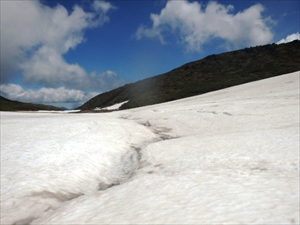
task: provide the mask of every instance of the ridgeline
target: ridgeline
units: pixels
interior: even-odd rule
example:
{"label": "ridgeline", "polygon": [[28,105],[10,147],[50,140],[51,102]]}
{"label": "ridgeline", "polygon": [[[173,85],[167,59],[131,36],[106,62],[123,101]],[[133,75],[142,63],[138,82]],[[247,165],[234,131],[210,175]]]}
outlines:
{"label": "ridgeline", "polygon": [[121,106],[120,109],[126,109],[161,103],[201,94],[245,83],[293,72],[300,70],[300,41],[298,40],[292,42],[278,45],[274,44],[247,48],[240,50],[209,56],[200,60],[188,63],[167,73],[148,78],[134,83],[129,84],[96,96],[81,106],[76,109],[84,110],[92,110],[98,107],[102,108],[129,100],[129,101]]}
{"label": "ridgeline", "polygon": [[17,101],[13,101],[0,96],[0,111],[30,111],[47,110],[51,110],[60,111],[64,109],[60,108],[54,106],[39,104],[26,103]]}

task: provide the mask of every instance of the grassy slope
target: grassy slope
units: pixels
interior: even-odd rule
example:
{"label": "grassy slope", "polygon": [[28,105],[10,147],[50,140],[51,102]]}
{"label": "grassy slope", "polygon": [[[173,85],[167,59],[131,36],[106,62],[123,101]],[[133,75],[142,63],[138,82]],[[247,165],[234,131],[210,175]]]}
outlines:
{"label": "grassy slope", "polygon": [[160,103],[174,100],[213,91],[240,84],[271,77],[300,70],[300,59],[299,55],[300,41],[296,41],[280,45],[272,44],[263,46],[253,47],[217,55],[212,55],[200,60],[186,64],[167,73],[153,77],[127,85],[99,95],[93,98],[78,108],[88,110],[98,107],[105,107],[128,100],[129,102],[121,106],[121,109],[125,109]]}
{"label": "grassy slope", "polygon": [[55,107],[54,106],[38,104],[26,103],[15,101],[10,100],[0,96],[0,111],[28,111],[47,110],[62,110],[61,108]]}

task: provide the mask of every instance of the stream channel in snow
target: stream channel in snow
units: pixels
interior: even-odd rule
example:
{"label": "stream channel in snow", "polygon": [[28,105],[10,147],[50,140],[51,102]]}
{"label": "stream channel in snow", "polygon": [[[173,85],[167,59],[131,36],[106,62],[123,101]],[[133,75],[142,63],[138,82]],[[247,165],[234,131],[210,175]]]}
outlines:
{"label": "stream channel in snow", "polygon": [[1,112],[1,224],[299,224],[299,72],[237,86],[206,94],[162,104],[102,114],[98,113],[80,114]]}

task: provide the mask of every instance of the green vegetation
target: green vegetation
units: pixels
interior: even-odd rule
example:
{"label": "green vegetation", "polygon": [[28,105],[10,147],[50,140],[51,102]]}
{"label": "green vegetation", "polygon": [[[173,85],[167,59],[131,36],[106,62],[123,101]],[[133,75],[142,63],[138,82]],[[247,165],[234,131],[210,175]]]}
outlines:
{"label": "green vegetation", "polygon": [[38,104],[26,103],[15,101],[10,100],[0,96],[0,111],[29,111],[48,110],[63,110],[62,108],[54,107],[54,106]]}
{"label": "green vegetation", "polygon": [[120,109],[126,109],[138,107],[165,102],[201,94],[233,86],[249,82],[267,78],[293,72],[300,70],[300,59],[299,55],[300,41],[295,41],[281,45],[271,44],[263,46],[253,47],[221,54],[209,56],[201,60],[189,63],[182,66],[167,73],[153,77],[127,85],[99,95],[93,98],[77,109],[91,110],[97,107],[105,107],[128,100],[126,104],[122,105]]}

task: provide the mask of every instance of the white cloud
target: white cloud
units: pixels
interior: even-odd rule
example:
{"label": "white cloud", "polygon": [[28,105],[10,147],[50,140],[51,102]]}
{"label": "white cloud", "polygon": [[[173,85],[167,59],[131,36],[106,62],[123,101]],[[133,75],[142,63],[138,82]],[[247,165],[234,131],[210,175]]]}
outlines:
{"label": "white cloud", "polygon": [[109,17],[107,15],[108,12],[113,9],[116,9],[116,7],[111,4],[111,3],[103,1],[101,1],[97,0],[93,2],[92,6],[93,8],[97,13],[98,18],[96,19],[94,19],[93,24],[92,22],[91,26],[98,26],[104,24],[104,23],[109,21]]}
{"label": "white cloud", "polygon": [[113,78],[106,76],[106,72],[88,74],[79,64],[70,64],[65,61],[63,55],[84,41],[84,31],[89,28],[93,28],[104,24],[109,21],[108,12],[116,7],[105,1],[94,1],[92,5],[94,11],[90,12],[86,12],[80,7],[75,5],[70,13],[63,6],[59,5],[53,8],[44,5],[38,1],[23,1],[1,1],[1,83],[9,83],[17,72],[21,72],[26,83],[43,85],[48,88],[56,88],[64,86],[69,89],[80,89],[84,91],[105,90],[115,87],[117,85],[124,84],[124,80],[120,79],[116,76]]}
{"label": "white cloud", "polygon": [[[99,92],[86,90],[86,85],[92,90],[106,90],[118,87],[124,84],[126,82],[124,80],[119,78],[115,72],[109,70],[100,74],[96,72],[91,72],[89,79],[86,79],[87,74],[77,65],[69,65],[63,68],[68,70],[60,70],[60,68],[51,67],[51,63],[50,65],[47,64],[41,65],[37,63],[36,65],[32,65],[39,67],[34,70],[41,70],[40,76],[33,77],[32,79],[40,78],[43,76],[42,71],[43,69],[47,70],[49,66],[55,71],[65,72],[69,76],[73,76],[72,85],[70,86],[78,87],[77,89],[67,88],[61,86],[57,88],[48,87],[44,87],[37,90],[31,90],[33,89],[26,90],[19,85],[10,83],[6,84],[1,84],[0,89],[0,95],[1,95],[9,99],[14,100],[25,102],[40,103],[44,103],[58,105],[53,103],[66,103],[70,102],[75,103],[69,108],[73,108],[78,106],[89,100],[95,96],[99,94]],[[45,83],[49,84],[57,82],[59,84],[64,82],[64,80],[60,81],[60,72],[56,76],[45,76],[44,78],[50,80],[35,80],[35,83]],[[81,76],[74,76],[77,74],[75,73],[83,75]],[[57,64],[61,63],[64,65],[63,61]],[[61,77],[64,78],[64,73]]]}
{"label": "white cloud", "polygon": [[[39,48],[45,46],[55,50],[61,54],[65,53],[71,48],[75,48],[83,39],[83,35],[82,31],[89,27],[89,21],[93,18],[93,13],[86,13],[80,8],[75,6],[73,12],[69,15],[67,11],[64,7],[59,5],[55,8],[51,8],[43,5],[37,1],[1,1],[1,71],[3,67],[8,72],[11,68],[6,67],[18,67],[20,63],[27,61],[30,56],[34,55]],[[0,72],[3,79],[8,80],[12,74],[7,74]]]}
{"label": "white cloud", "polygon": [[88,78],[88,74],[79,65],[66,63],[60,54],[55,49],[44,46],[37,50],[30,60],[28,60],[21,64],[20,68],[22,68],[25,81],[29,83],[32,82],[43,85],[47,87],[58,87],[67,84],[73,87],[78,87],[84,80]]}
{"label": "white cloud", "polygon": [[[111,3],[103,1],[101,1],[97,0],[99,1],[94,1],[92,5],[94,9],[98,12],[101,12],[105,14],[106,13],[110,10],[112,9],[116,9],[116,7],[112,5],[111,4]],[[109,19],[108,17],[107,19]]]}
{"label": "white cloud", "polygon": [[245,10],[236,14],[231,13],[235,8],[231,5],[226,6],[213,1],[209,2],[205,8],[199,2],[189,2],[186,0],[180,1],[168,1],[165,7],[161,10],[160,14],[151,14],[150,17],[152,21],[152,27],[140,26],[136,32],[136,38],[140,39],[144,37],[153,38],[158,37],[162,43],[166,43],[165,36],[166,33],[176,33],[179,38],[179,41],[186,46],[189,51],[197,51],[201,49],[202,45],[210,41],[215,38],[222,38],[226,43],[227,47],[251,46],[269,43],[272,39],[273,35],[270,29],[267,25],[267,22],[271,20],[270,18],[263,18],[262,13],[264,11],[264,7],[260,4],[256,4]]}
{"label": "white cloud", "polygon": [[0,94],[9,99],[14,100],[35,103],[45,103],[49,104],[56,103],[81,103],[85,102],[100,93],[93,92],[87,93],[80,90],[71,89],[67,89],[63,87],[57,88],[56,89],[52,88],[43,88],[36,90],[31,89],[27,90],[23,89],[20,85],[14,84],[2,84],[0,87]]}
{"label": "white cloud", "polygon": [[298,32],[287,36],[286,38],[282,39],[278,42],[277,43],[277,44],[281,44],[291,42],[295,40],[300,40],[300,33]]}
{"label": "white cloud", "polygon": [[44,46],[37,50],[32,58],[23,63],[20,67],[23,71],[24,80],[28,83],[33,82],[42,85],[46,87],[50,87],[55,88],[63,86],[84,90],[100,90],[105,91],[112,88],[115,88],[125,83],[124,79],[119,78],[115,72],[109,70],[105,72],[101,73],[93,72],[89,74],[81,67],[77,64],[68,64],[62,57],[55,49]]}

